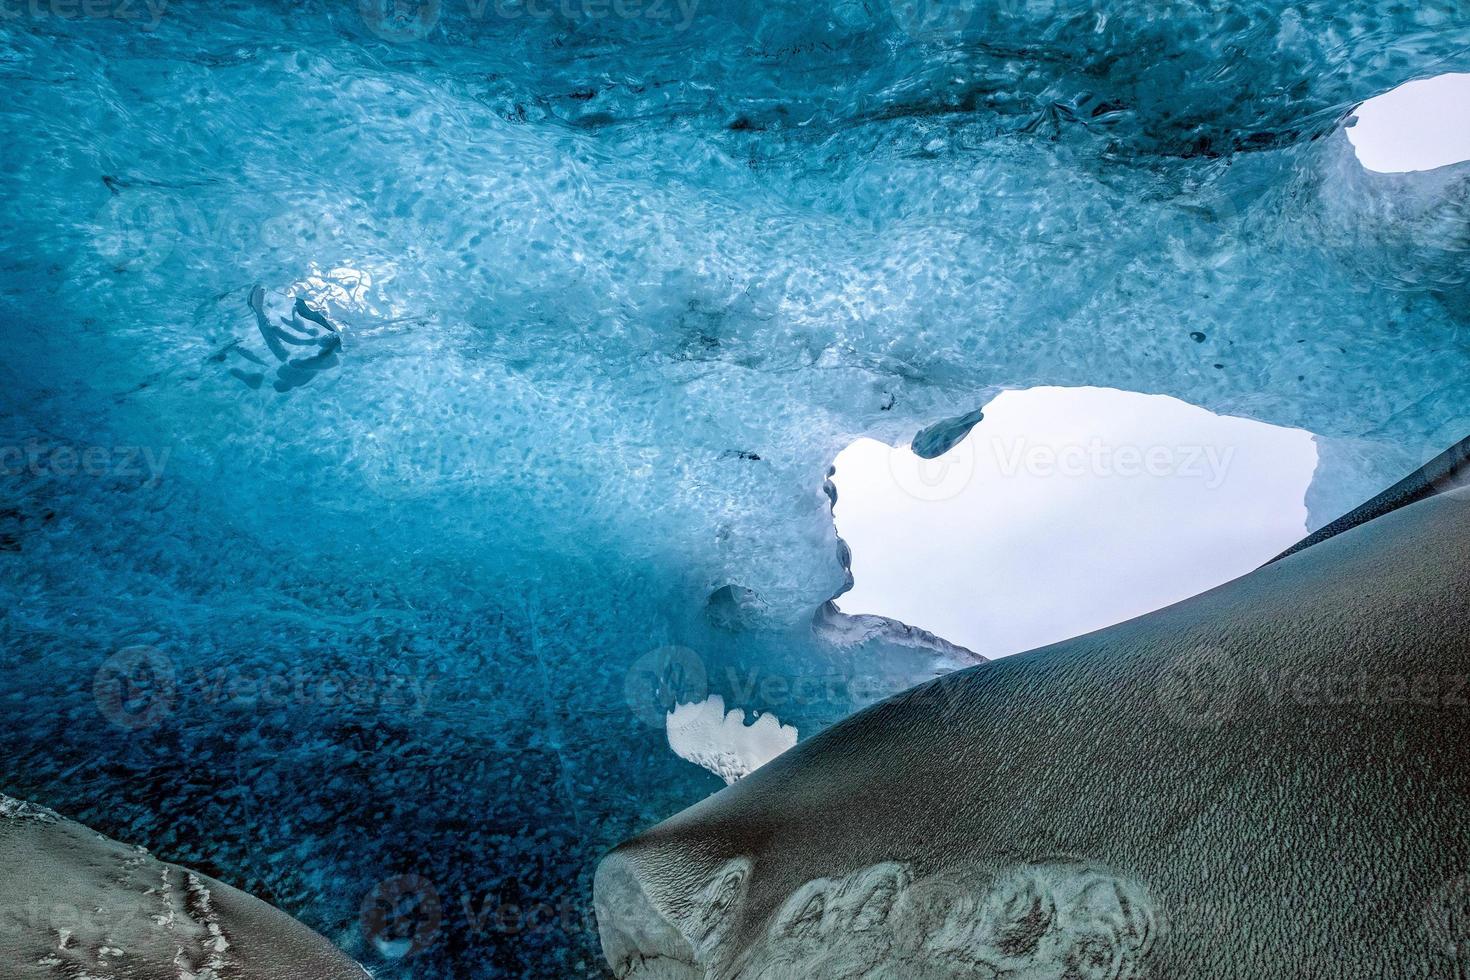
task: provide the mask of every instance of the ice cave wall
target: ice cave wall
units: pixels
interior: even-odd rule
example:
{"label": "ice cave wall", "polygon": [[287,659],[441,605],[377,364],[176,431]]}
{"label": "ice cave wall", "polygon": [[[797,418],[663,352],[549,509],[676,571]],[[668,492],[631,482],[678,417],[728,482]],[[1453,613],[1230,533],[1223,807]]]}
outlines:
{"label": "ice cave wall", "polygon": [[[86,384],[117,401],[112,418],[150,430],[190,416],[191,465],[218,468],[224,487],[266,479],[347,515],[403,497],[458,515],[457,500],[526,496],[514,529],[452,527],[511,551],[568,548],[568,515],[598,523],[620,554],[657,563],[675,553],[693,592],[741,582],[790,620],[830,594],[836,575],[819,487],[823,465],[854,435],[900,436],[1013,385],[1093,384],[1172,394],[1211,409],[1314,430],[1326,446],[1313,519],[1323,521],[1423,459],[1463,422],[1464,171],[1398,178],[1362,173],[1336,123],[1352,101],[1445,59],[1465,37],[1451,6],[1346,15],[1327,4],[1298,7],[1186,5],[1148,16],[1103,6],[1063,18],[1019,4],[996,35],[905,34],[899,12],[854,27],[835,11],[712,9],[676,39],[593,35],[572,26],[456,19],[453,4],[425,42],[392,46],[366,31],[356,10],[178,6],[150,33],[59,21],[7,36],[13,166],[5,178],[10,348],[53,386]],[[256,283],[282,290],[338,268],[367,272],[373,284],[331,307],[350,329],[342,370],[302,398],[250,392],[229,379],[256,333],[243,293]],[[1149,147],[1147,135],[1229,129],[1254,152]],[[952,79],[991,93],[963,112],[944,108]],[[1054,111],[1064,94],[1122,106],[1096,116]],[[1298,138],[1254,139],[1283,113],[1301,122]],[[784,122],[732,126],[764,105]],[[1192,67],[1217,63],[1225,77],[1199,85]],[[1029,128],[1019,104],[1054,122]]]}
{"label": "ice cave wall", "polygon": [[[1426,73],[1466,68],[1470,18],[1460,4],[994,4],[948,21],[942,7],[702,3],[682,31],[652,20],[488,16],[446,0],[424,37],[395,42],[353,3],[172,3],[156,24],[42,15],[1,22],[0,325],[4,443],[168,449],[162,480],[114,466],[100,481],[8,466],[3,533],[16,544],[1,579],[10,696],[11,790],[62,807],[114,835],[245,869],[246,881],[350,947],[357,890],[324,888],[350,854],[371,876],[414,863],[378,840],[448,863],[516,866],[517,848],[483,827],[562,820],[520,888],[560,895],[598,848],[707,791],[623,705],[630,665],[666,644],[697,648],[711,693],[815,732],[862,702],[938,669],[926,656],[877,644],[839,649],[810,635],[810,615],[844,582],[822,480],[834,454],[862,434],[898,441],[1009,386],[1094,384],[1150,393],[1317,433],[1323,460],[1309,501],[1314,525],[1327,521],[1469,432],[1465,321],[1468,167],[1391,177],[1363,172],[1338,126],[1357,100]],[[126,643],[157,644],[184,667],[384,665],[440,679],[442,693],[424,715],[338,711],[288,719],[195,698],[156,739],[118,739],[92,707],[91,670]],[[279,298],[302,295],[346,329],[339,359],[285,392],[249,298],[257,285]],[[879,674],[876,685],[800,706],[748,679],[858,670]],[[437,817],[391,802],[377,823],[342,819],[350,799],[430,792],[450,772],[459,796],[435,797]],[[738,616],[710,615],[709,596],[728,585],[754,593]],[[275,809],[270,833],[237,833],[243,814]],[[303,813],[290,785],[304,773],[323,791]],[[483,791],[529,773],[520,801]],[[505,944],[507,970],[539,953]],[[267,859],[302,846],[300,869]]]}

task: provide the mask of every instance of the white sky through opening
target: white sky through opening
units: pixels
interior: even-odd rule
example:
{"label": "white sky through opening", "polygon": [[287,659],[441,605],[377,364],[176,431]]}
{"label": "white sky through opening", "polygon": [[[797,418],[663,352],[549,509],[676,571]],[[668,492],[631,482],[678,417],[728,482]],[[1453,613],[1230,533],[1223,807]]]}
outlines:
{"label": "white sky through opening", "polygon": [[1353,143],[1359,160],[1366,169],[1384,173],[1400,173],[1433,169],[1470,159],[1470,74],[1452,73],[1407,83],[1363,103],[1356,112],[1357,122],[1347,129],[1348,138]]}
{"label": "white sky through opening", "polygon": [[842,612],[886,615],[991,657],[1013,654],[1123,621],[1202,592],[1254,569],[1306,535],[1305,498],[1318,458],[1311,433],[1209,412],[1173,398],[1098,388],[1041,388],[1004,392],[984,407],[985,417],[962,442],[936,460],[921,460],[908,449],[859,438],[835,460],[836,529],[851,549],[854,588],[836,600]]}

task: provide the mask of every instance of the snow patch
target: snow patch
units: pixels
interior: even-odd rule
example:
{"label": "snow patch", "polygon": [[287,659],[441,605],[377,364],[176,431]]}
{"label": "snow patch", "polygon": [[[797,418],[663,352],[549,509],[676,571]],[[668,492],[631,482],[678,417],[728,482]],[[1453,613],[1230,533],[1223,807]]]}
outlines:
{"label": "snow patch", "polygon": [[677,705],[666,717],[666,732],[670,748],[682,758],[699,765],[722,778],[727,785],[732,784],[795,745],[798,739],[797,727],[782,724],[773,713],[758,714],[753,724],[745,725],[745,712],[738,708],[726,712],[723,698],[716,694],[699,703]]}

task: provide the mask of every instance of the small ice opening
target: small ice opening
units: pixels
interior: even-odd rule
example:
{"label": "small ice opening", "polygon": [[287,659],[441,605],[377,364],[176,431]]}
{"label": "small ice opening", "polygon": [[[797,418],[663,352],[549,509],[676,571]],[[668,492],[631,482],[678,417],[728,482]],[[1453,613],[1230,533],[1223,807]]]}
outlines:
{"label": "small ice opening", "polygon": [[1042,387],[1002,393],[983,408],[983,419],[960,441],[935,459],[921,459],[907,444],[895,447],[863,437],[835,459],[835,527],[850,549],[853,587],[835,601],[843,613],[881,615],[918,627],[991,658],[1017,653],[1114,624],[1208,590],[1258,567],[1306,535],[1305,495],[1318,462],[1315,438],[1308,431],[1213,413],[1170,397],[1098,388]]}
{"label": "small ice opening", "polygon": [[1356,120],[1348,126],[1347,133],[1361,164],[1368,170],[1384,173],[1399,173],[1429,170],[1470,160],[1470,73],[1451,73],[1409,82],[1364,102],[1355,112]]}

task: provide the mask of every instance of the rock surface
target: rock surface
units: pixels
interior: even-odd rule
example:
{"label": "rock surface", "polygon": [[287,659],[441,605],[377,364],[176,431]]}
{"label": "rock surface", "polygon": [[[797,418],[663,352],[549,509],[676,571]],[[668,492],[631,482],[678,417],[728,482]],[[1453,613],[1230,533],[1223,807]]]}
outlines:
{"label": "rock surface", "polygon": [[622,978],[949,977],[1148,977],[1459,976],[1468,967],[1464,909],[1470,894],[1470,688],[1470,490],[1461,488],[1413,502],[1206,594],[1119,626],[942,678],[870,708],[805,742],[742,781],[621,846],[598,868],[596,902],[606,960]]}
{"label": "rock surface", "polygon": [[269,905],[204,875],[155,859],[144,849],[121,844],[42,808],[0,795],[0,975],[9,980],[327,980],[368,980],[368,974],[317,934]]}

